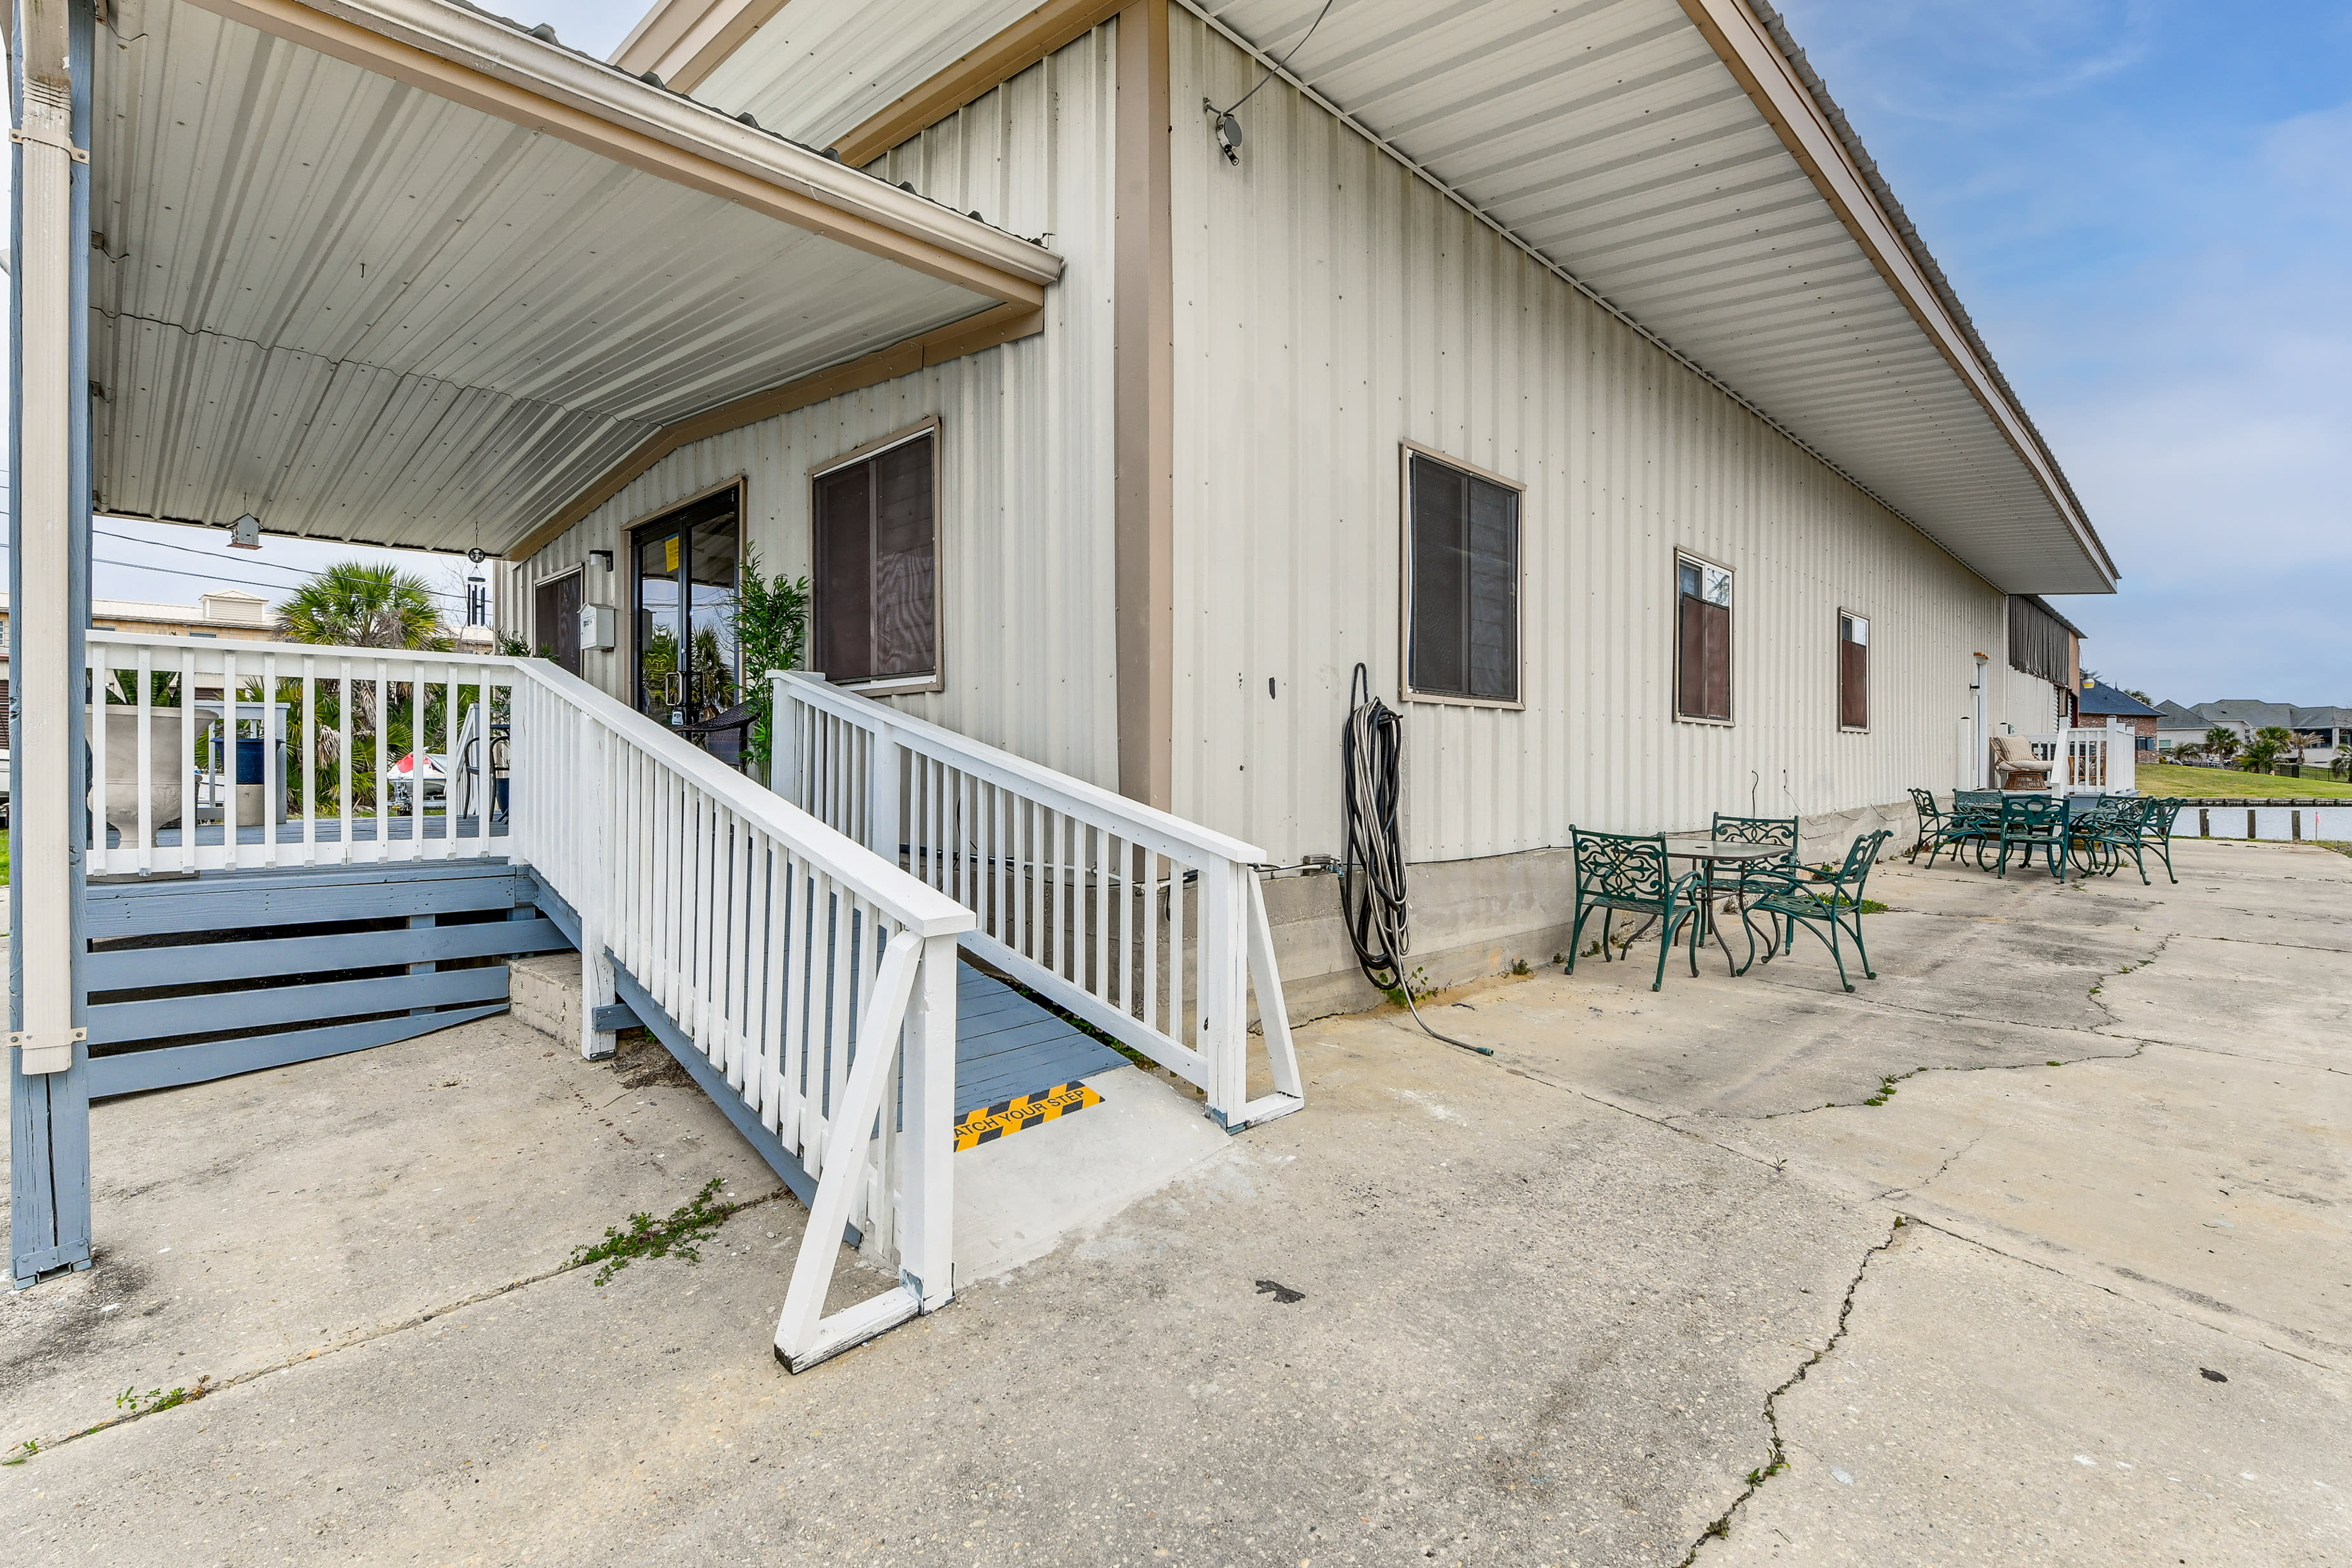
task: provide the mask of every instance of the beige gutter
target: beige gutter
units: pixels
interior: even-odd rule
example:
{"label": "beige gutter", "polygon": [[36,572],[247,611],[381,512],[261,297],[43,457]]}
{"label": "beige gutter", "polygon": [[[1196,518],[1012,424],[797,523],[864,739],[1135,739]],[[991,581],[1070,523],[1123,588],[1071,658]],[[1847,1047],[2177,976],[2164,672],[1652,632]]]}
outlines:
{"label": "beige gutter", "polygon": [[205,10],[515,124],[541,132],[681,185],[722,197],[809,232],[1003,302],[1038,308],[1063,265],[1055,254],[603,64],[442,0],[187,0]]}

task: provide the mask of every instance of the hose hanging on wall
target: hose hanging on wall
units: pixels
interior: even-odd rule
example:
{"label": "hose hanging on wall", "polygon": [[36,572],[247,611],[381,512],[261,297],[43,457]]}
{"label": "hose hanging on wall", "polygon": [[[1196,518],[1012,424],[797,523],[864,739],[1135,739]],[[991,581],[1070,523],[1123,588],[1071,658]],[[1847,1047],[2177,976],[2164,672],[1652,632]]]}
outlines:
{"label": "hose hanging on wall", "polygon": [[1346,849],[1339,880],[1344,923],[1363,974],[1379,990],[1402,993],[1417,1024],[1435,1039],[1489,1057],[1494,1051],[1438,1033],[1421,1016],[1402,963],[1410,950],[1406,870],[1398,820],[1402,740],[1402,717],[1371,692],[1369,669],[1360,661],[1351,680],[1350,710],[1341,735]]}

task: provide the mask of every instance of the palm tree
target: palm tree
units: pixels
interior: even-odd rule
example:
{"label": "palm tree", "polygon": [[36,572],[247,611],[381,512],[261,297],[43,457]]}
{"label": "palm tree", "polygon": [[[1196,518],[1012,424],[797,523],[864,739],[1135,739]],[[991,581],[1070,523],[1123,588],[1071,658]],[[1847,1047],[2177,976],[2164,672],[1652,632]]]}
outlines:
{"label": "palm tree", "polygon": [[2208,752],[2226,763],[2240,749],[2240,738],[2235,731],[2225,725],[2215,725],[2207,731],[2205,744]]}
{"label": "palm tree", "polygon": [[449,647],[452,639],[434,602],[434,591],[422,578],[388,564],[350,561],[331,564],[315,574],[280,606],[280,634],[295,642],[352,647],[440,650]]}
{"label": "palm tree", "polygon": [[[279,606],[279,633],[292,642],[356,647],[446,650],[454,640],[439,616],[432,588],[423,578],[391,565],[355,560],[333,563],[314,574]],[[389,735],[379,733],[373,681],[354,680],[352,692],[355,783],[358,802],[373,804],[378,757],[390,757],[407,743],[396,698]],[[311,748],[321,773],[334,768],[339,752],[337,712],[339,694],[331,684],[320,690],[318,721]]]}

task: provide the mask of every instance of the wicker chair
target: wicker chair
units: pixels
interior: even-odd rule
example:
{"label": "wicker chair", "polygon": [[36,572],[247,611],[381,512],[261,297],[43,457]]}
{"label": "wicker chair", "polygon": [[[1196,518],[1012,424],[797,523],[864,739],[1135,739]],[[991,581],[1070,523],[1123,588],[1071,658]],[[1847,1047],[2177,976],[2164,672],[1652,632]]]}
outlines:
{"label": "wicker chair", "polygon": [[[1993,768],[1997,786],[2005,790],[2019,787],[2048,788],[2054,763],[2034,757],[2031,742],[2027,737],[2006,734],[1993,737]],[[2021,787],[2013,782],[2021,777],[2033,782]]]}

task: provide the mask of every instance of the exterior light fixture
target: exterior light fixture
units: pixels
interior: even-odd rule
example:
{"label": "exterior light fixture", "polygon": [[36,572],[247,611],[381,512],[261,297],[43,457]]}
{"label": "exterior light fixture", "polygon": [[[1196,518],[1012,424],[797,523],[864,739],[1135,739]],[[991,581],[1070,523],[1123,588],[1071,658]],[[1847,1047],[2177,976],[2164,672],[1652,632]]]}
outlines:
{"label": "exterior light fixture", "polygon": [[588,552],[588,557],[591,563],[600,566],[603,571],[610,574],[614,569],[614,552],[610,550],[593,550]]}
{"label": "exterior light fixture", "polygon": [[230,526],[231,534],[230,548],[260,550],[260,524],[257,516],[247,512],[235,521]]}
{"label": "exterior light fixture", "polygon": [[1219,115],[1216,121],[1214,133],[1220,151],[1229,164],[1238,166],[1240,148],[1244,140],[1243,130],[1236,117],[1229,111]]}

